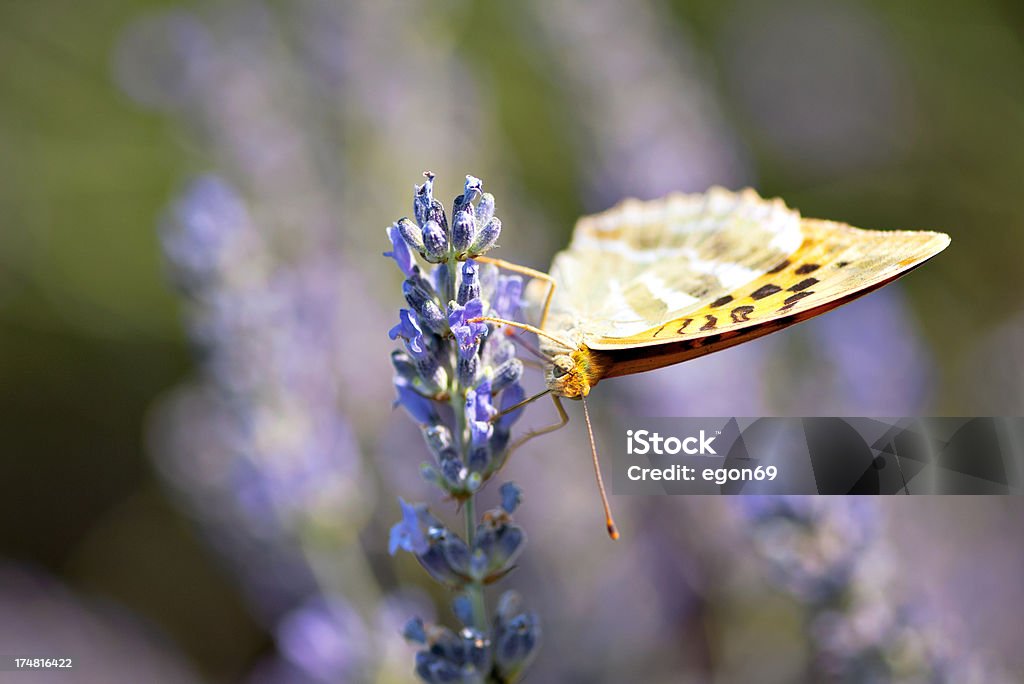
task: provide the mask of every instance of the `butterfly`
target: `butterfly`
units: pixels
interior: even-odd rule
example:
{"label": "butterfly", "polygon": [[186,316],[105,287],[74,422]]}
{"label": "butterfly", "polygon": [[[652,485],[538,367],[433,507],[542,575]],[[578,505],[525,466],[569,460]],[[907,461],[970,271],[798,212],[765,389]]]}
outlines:
{"label": "butterfly", "polygon": [[[492,318],[483,320],[536,332],[545,362],[545,391],[523,403],[551,393],[563,422],[528,435],[537,436],[569,421],[557,397],[583,399],[601,380],[665,367],[749,341],[826,312],[894,281],[947,248],[950,237],[940,232],[863,230],[838,222],[804,218],[780,199],[763,199],[751,188],[736,193],[717,187],[701,194],[675,194],[653,201],[626,200],[607,211],[578,219],[569,247],[555,255],[548,275],[495,259],[482,259],[533,277],[526,297],[529,308],[539,312],[538,326]],[[609,508],[591,435],[595,470],[605,509],[607,528],[613,539],[618,536]],[[591,420],[584,401],[588,429]]]}

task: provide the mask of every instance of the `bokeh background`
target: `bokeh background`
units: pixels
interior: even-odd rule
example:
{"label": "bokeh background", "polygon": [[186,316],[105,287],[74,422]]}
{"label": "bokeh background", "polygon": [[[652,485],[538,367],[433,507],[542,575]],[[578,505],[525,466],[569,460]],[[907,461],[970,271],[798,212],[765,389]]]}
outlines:
{"label": "bokeh background", "polygon": [[[387,556],[387,527],[398,518],[397,494],[413,501],[433,496],[416,472],[427,451],[407,416],[393,410],[386,334],[402,302],[397,269],[382,258],[385,225],[410,211],[412,185],[426,168],[438,173],[439,197],[455,196],[466,172],[482,177],[505,224],[499,256],[542,269],[566,241],[576,216],[633,196],[751,185],[812,215],[872,228],[932,228],[952,234],[952,248],[902,282],[796,329],[655,374],[611,381],[594,395],[606,445],[633,415],[1021,415],[1024,342],[1024,5],[1000,0],[890,3],[862,1],[528,2],[341,3],[322,0],[218,3],[36,0],[0,6],[0,653],[82,656],[75,677],[0,673],[0,681],[411,682],[412,651],[396,634],[411,613],[446,615],[445,600],[411,558]],[[614,500],[626,539],[613,546],[604,537],[580,422],[518,453],[507,472],[526,492],[520,519],[531,539],[520,568],[507,582],[541,613],[546,641],[529,681],[802,681],[814,647],[800,628],[800,599],[771,584],[731,501],[669,497]],[[1019,623],[1024,600],[1024,509],[1016,498],[893,499],[872,504],[881,522],[862,561],[882,596],[919,606],[953,653],[1024,677]],[[542,424],[549,416],[536,407],[523,424]]]}

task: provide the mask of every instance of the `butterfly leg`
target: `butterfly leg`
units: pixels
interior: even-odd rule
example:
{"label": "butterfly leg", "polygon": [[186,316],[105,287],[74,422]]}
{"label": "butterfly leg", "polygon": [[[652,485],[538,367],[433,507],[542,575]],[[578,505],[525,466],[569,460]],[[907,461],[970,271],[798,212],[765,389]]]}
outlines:
{"label": "butterfly leg", "polygon": [[569,421],[569,417],[557,395],[551,395],[554,404],[559,414],[559,422],[545,427],[530,431],[512,443],[506,451],[505,462],[511,456],[513,452],[534,438],[540,436],[551,433],[565,426]]}
{"label": "butterfly leg", "polygon": [[499,268],[543,281],[548,284],[548,291],[545,300],[538,328],[544,329],[547,317],[556,287],[556,281],[549,274],[503,260],[484,256],[475,257],[475,261],[491,264]]}

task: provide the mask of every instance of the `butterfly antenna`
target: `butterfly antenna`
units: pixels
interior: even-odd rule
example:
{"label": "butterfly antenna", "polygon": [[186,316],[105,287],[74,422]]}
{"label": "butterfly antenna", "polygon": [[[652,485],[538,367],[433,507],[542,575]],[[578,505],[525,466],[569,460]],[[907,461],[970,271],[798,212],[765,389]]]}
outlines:
{"label": "butterfly antenna", "polygon": [[482,316],[469,319],[466,322],[488,322],[500,325],[506,325],[524,330],[546,338],[571,351],[575,350],[575,347],[567,342],[540,329],[527,324],[489,316]]}
{"label": "butterfly antenna", "polygon": [[520,334],[510,335],[510,337],[516,344],[520,345],[534,356],[547,363],[551,363],[552,359],[543,353],[527,341],[523,339],[521,332]]}
{"label": "butterfly antenna", "polygon": [[609,503],[604,485],[599,463],[593,431],[588,407],[585,398],[581,397],[584,409],[584,413],[591,447],[593,464],[597,483],[601,498],[606,518],[606,526],[609,537],[613,540],[617,540],[620,536],[612,516]]}

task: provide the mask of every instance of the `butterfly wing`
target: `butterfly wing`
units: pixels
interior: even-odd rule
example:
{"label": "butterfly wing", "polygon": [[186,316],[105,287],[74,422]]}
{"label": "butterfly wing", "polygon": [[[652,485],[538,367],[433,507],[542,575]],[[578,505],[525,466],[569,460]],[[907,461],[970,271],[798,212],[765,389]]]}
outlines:
{"label": "butterfly wing", "polygon": [[609,366],[603,377],[656,368],[745,341],[821,313],[883,285],[924,262],[947,247],[950,238],[942,233],[862,230],[841,223],[805,219],[778,200],[766,201],[750,190],[737,193],[714,189],[702,195],[677,195],[650,202],[628,201],[608,211],[579,220],[569,249],[556,255],[551,271],[559,285],[546,328],[599,352]]}

